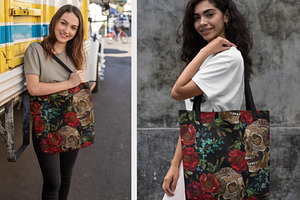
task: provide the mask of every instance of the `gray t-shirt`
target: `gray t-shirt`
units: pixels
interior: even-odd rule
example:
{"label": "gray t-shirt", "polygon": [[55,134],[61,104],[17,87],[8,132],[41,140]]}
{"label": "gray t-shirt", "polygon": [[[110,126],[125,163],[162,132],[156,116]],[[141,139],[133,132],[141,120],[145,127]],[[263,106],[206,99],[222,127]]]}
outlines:
{"label": "gray t-shirt", "polygon": [[[60,82],[65,81],[69,79],[70,73],[65,69],[58,63],[53,59],[50,57],[47,58],[45,53],[41,45],[35,42],[29,45],[25,52],[24,57],[24,68],[25,74],[34,74],[39,76],[39,81],[42,82],[49,83]],[[66,52],[64,51],[56,55],[57,57],[69,67],[72,71],[76,69],[72,62],[67,56]]]}

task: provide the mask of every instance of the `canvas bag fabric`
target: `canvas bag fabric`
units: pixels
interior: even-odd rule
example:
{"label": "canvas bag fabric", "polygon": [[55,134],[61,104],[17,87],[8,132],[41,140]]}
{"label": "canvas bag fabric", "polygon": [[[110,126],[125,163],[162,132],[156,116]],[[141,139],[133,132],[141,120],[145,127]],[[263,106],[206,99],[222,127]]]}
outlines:
{"label": "canvas bag fabric", "polygon": [[[53,154],[90,146],[94,143],[94,138],[95,134],[94,123],[95,125],[92,98],[89,83],[81,83],[81,84],[73,88],[50,94],[51,95],[37,96],[29,95],[30,104],[30,108],[33,120],[33,129],[32,127],[33,134],[38,140],[42,152],[48,154]],[[70,73],[73,73],[68,67],[53,54],[53,58],[60,64]]]}
{"label": "canvas bag fabric", "polygon": [[265,110],[257,111],[255,107],[248,79],[245,74],[246,111],[200,112],[202,96],[195,97],[194,102],[193,111],[183,110],[179,111],[180,132],[181,138],[186,199],[209,200],[218,199],[243,200],[263,200],[268,199],[269,195],[270,173],[270,135],[269,112]]}

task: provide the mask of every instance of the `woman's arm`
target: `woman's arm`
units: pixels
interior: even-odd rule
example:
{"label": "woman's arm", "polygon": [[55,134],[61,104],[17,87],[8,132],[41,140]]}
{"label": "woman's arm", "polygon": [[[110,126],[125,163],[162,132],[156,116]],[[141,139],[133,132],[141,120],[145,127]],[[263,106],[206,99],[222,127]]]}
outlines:
{"label": "woman's arm", "polygon": [[233,46],[237,47],[232,43],[225,39],[220,37],[218,37],[212,41],[207,45],[199,51],[199,52],[183,71],[177,80],[172,90],[171,96],[176,100],[184,100],[188,98],[197,96],[202,94],[203,92],[192,80],[193,77],[199,69],[200,67],[208,56],[212,54],[218,53],[222,51],[230,49]]}
{"label": "woman's arm", "polygon": [[178,141],[174,156],[171,162],[171,166],[170,166],[169,170],[164,179],[164,182],[162,187],[166,194],[170,196],[173,196],[177,184],[179,173],[179,167],[182,157],[181,142],[181,138],[180,135]]}
{"label": "woman's arm", "polygon": [[39,77],[38,75],[30,74],[26,74],[26,79],[28,92],[32,95],[35,96],[39,96],[46,95],[57,92],[72,88],[79,85],[83,80],[83,74],[82,70],[75,70],[70,76],[69,80],[55,83],[47,83],[39,82]]}

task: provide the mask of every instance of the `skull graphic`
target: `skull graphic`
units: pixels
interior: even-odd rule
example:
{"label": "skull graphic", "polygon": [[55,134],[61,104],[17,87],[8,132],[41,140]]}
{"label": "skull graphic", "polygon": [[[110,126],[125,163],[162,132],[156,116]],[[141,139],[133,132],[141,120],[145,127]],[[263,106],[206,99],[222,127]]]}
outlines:
{"label": "skull graphic", "polygon": [[244,181],[242,175],[236,172],[231,168],[230,167],[227,167],[223,168],[215,174],[215,176],[222,184],[222,189],[220,193],[214,194],[214,197],[218,200],[242,200],[244,197],[245,188]]}
{"label": "skull graphic", "polygon": [[250,172],[256,172],[267,165],[268,162],[270,157],[270,150],[269,152],[270,147],[268,137],[270,133],[269,130],[270,130],[270,126],[268,121],[264,119],[259,119],[255,121],[252,124],[247,126],[245,132],[243,140],[244,140],[245,146],[245,159],[247,160],[247,164]]}
{"label": "skull graphic", "polygon": [[220,114],[223,119],[228,122],[232,124],[238,124],[240,120],[240,114],[241,116],[240,112],[236,112],[232,111],[228,112],[229,111],[222,111],[224,112],[220,112],[222,113]]}
{"label": "skull graphic", "polygon": [[65,97],[69,95],[69,94],[68,90],[65,90],[58,92],[57,95],[64,96]]}
{"label": "skull graphic", "polygon": [[83,89],[79,92],[75,94],[74,93],[73,100],[74,107],[80,122],[82,126],[86,126],[87,125],[91,122],[94,121],[94,115],[92,107],[92,103],[90,95],[90,91],[86,89]]}
{"label": "skull graphic", "polygon": [[80,148],[81,142],[81,138],[79,133],[77,129],[74,128],[69,126],[70,125],[67,125],[63,127],[57,132],[63,139],[63,141],[61,147],[63,151],[64,151],[70,148],[73,149],[75,149]]}

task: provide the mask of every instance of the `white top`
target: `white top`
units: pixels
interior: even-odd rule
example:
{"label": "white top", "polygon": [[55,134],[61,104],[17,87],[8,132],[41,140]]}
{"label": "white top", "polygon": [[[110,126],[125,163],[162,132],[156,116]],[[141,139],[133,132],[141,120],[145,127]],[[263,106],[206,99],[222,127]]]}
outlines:
{"label": "white top", "polygon": [[[230,49],[219,53],[210,55],[203,63],[197,72],[192,79],[196,84],[204,93],[201,105],[201,111],[206,112],[219,111],[240,110],[243,102],[244,94],[244,65],[243,58],[239,50],[232,46]],[[192,110],[193,103],[190,98],[185,101],[187,111],[188,110]]]}

